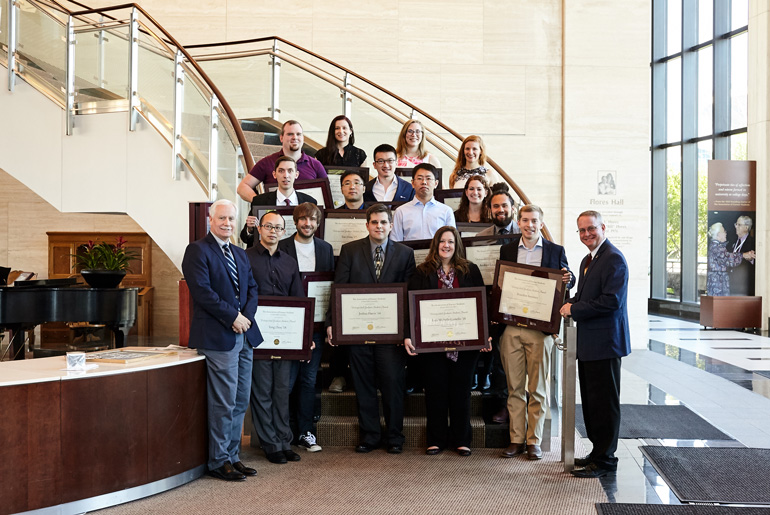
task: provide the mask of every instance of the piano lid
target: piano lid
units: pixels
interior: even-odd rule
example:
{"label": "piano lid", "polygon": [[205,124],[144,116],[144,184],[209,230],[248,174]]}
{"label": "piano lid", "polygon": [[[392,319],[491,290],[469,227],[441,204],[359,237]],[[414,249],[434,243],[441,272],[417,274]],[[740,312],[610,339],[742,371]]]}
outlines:
{"label": "piano lid", "polygon": [[76,277],[70,277],[72,278],[49,279],[22,281],[15,281],[12,286],[16,288],[36,288],[45,287],[49,288],[58,287],[66,287],[78,284],[78,281]]}

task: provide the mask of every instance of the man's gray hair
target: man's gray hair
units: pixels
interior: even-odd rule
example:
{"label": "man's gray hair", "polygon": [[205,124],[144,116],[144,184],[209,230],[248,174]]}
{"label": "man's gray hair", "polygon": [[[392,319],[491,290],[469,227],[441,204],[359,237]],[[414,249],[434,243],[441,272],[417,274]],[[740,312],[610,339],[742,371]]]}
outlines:
{"label": "man's gray hair", "polygon": [[745,216],[742,216],[738,217],[737,222],[738,224],[742,224],[746,226],[749,230],[752,228],[753,223],[752,219],[748,216],[743,215]]}
{"label": "man's gray hair", "polygon": [[599,224],[603,224],[603,220],[602,216],[598,211],[592,210],[588,210],[583,212],[578,215],[577,220],[582,217],[594,217]]}
{"label": "man's gray hair", "polygon": [[233,207],[235,211],[235,215],[237,219],[238,213],[238,209],[236,205],[231,201],[227,199],[220,199],[211,204],[209,211],[209,217],[212,218],[218,206],[224,205],[228,205]]}

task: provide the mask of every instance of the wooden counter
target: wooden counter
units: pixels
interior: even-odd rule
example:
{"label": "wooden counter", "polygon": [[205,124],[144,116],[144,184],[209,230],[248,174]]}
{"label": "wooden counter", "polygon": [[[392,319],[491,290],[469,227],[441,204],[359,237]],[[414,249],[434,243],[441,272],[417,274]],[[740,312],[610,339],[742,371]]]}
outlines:
{"label": "wooden counter", "polygon": [[100,363],[98,368],[84,372],[67,372],[64,356],[0,363],[0,479],[0,513],[13,513],[51,507],[67,512],[89,511],[158,493],[191,481],[204,473],[207,460],[206,375],[204,358],[193,351],[182,351],[171,355],[131,364]]}

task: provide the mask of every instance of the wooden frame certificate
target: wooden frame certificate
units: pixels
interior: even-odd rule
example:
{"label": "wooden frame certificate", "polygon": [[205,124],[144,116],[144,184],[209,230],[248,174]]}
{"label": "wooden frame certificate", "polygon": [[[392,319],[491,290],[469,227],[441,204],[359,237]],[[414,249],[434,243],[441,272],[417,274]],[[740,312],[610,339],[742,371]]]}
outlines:
{"label": "wooden frame certificate", "polygon": [[[316,200],[318,207],[322,209],[333,206],[333,200],[331,192],[331,187],[328,178],[321,178],[319,179],[308,179],[295,181],[293,187],[295,191],[300,191],[312,197]],[[271,184],[267,187],[270,192],[278,189],[277,184]]]}
{"label": "wooden frame certificate", "polygon": [[406,292],[406,285],[402,283],[387,284],[332,284],[332,307],[333,341],[334,345],[351,344],[392,344],[404,343],[404,311]]}
{"label": "wooden frame certificate", "polygon": [[310,359],[312,354],[311,346],[313,334],[313,316],[315,304],[315,298],[305,298],[274,296],[260,296],[255,319],[264,339],[263,343],[258,347],[254,349],[254,359],[271,360],[275,359],[304,360]]}
{"label": "wooden frame certificate", "polygon": [[313,319],[315,331],[323,331],[326,316],[330,303],[331,288],[334,278],[334,272],[302,272],[301,277],[304,291],[307,296],[315,299],[314,315]]}
{"label": "wooden frame certificate", "polygon": [[492,290],[491,313],[492,319],[505,324],[539,330],[551,334],[558,334],[561,321],[559,311],[564,302],[567,287],[562,280],[564,271],[503,261],[498,261],[495,273],[495,280]]}
{"label": "wooden frame certificate", "polygon": [[409,291],[409,304],[412,342],[417,353],[483,349],[487,346],[488,332],[486,293],[486,287],[473,287],[467,288]]}

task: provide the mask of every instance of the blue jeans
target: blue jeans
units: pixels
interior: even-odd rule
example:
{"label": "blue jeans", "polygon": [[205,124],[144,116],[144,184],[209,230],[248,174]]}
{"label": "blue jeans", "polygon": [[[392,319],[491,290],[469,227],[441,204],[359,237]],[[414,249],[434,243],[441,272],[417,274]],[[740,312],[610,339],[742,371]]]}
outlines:
{"label": "blue jeans", "polygon": [[315,403],[317,374],[321,361],[323,346],[323,333],[313,333],[313,339],[315,346],[310,360],[306,362],[294,361],[292,367],[290,384],[293,385],[292,392],[292,398],[296,400],[292,409],[292,414],[296,419],[298,436],[303,435],[308,432],[313,432],[313,419]]}

